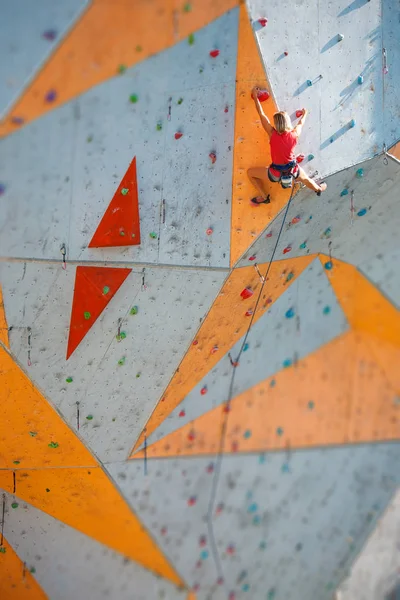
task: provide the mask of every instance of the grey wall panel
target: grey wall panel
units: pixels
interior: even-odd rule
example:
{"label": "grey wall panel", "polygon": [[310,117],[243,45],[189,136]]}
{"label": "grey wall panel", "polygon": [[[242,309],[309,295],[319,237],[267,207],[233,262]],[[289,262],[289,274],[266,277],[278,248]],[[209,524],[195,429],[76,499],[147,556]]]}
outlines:
{"label": "grey wall panel", "polygon": [[50,0],[39,0],[33,3],[28,0],[0,1],[0,55],[2,59],[0,65],[0,119],[4,116],[11,104],[16,101],[22,92],[32,80],[40,68],[59,44],[65,34],[77,20],[88,3],[88,0],[68,0],[68,2],[54,2]]}
{"label": "grey wall panel", "polygon": [[[326,276],[319,260],[315,259],[302,274],[252,327],[247,340],[249,347],[240,357],[240,364],[236,369],[234,386],[232,392],[233,398],[284,368],[285,360],[294,363],[349,329],[348,323]],[[225,355],[212,370],[193,389],[182,402],[148,439],[149,444],[161,438],[228,400],[233,366],[232,368],[229,356]],[[234,344],[230,352],[234,361],[239,354],[244,339],[243,337]],[[201,388],[207,386],[207,394],[201,395]],[[324,309],[328,305],[330,309],[329,315],[324,314]],[[180,416],[181,409],[185,412],[184,417]]]}
{"label": "grey wall panel", "polygon": [[[162,578],[158,578],[134,562],[126,558],[78,531],[64,524],[21,500],[16,496],[7,493],[4,534],[22,561],[26,563],[26,568],[35,570],[34,576],[48,596],[50,600],[69,600],[73,598],[89,600],[109,599],[128,600],[147,600],[151,599],[178,600],[185,600],[186,594]],[[15,510],[11,506],[14,501],[19,505]]]}
{"label": "grey wall panel", "polygon": [[[71,427],[77,428],[77,414],[76,401],[80,402],[81,427],[79,433],[90,448],[104,461],[121,460],[127,456],[151,412],[178,366],[223,282],[225,276],[223,272],[158,269],[147,270],[145,274],[146,289],[142,291],[142,273],[137,271],[132,272],[67,362],[65,359],[75,274],[75,267],[67,266],[67,271],[55,266],[14,263],[1,263],[0,270],[4,299],[10,334],[11,350],[49,400],[55,404]],[[28,335],[27,327],[31,327],[31,367],[27,367]],[[119,342],[116,338],[119,318],[126,338]],[[138,306],[138,314],[131,316],[129,311],[134,305]],[[117,361],[125,357],[125,363],[120,366]],[[72,377],[74,382],[66,383],[67,377]]]}

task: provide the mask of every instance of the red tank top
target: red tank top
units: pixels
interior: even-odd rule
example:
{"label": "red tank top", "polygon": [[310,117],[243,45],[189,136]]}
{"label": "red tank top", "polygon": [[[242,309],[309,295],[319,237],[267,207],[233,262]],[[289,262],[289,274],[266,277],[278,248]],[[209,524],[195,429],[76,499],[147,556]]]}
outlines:
{"label": "red tank top", "polygon": [[[296,159],[295,156],[294,150],[298,140],[297,134],[293,131],[285,132],[283,134],[279,134],[274,130],[270,138],[270,145],[272,162],[278,165],[284,165]],[[273,173],[280,173],[272,169],[271,169]]]}

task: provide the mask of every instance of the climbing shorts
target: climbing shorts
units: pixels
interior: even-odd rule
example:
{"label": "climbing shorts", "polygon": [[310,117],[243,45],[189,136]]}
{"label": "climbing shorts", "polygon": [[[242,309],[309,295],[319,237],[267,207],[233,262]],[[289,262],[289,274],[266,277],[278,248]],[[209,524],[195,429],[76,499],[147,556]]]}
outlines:
{"label": "climbing shorts", "polygon": [[292,187],[293,179],[297,179],[299,177],[300,169],[299,165],[294,161],[285,165],[277,165],[272,163],[268,169],[268,177],[271,182],[281,183],[281,186],[285,189]]}

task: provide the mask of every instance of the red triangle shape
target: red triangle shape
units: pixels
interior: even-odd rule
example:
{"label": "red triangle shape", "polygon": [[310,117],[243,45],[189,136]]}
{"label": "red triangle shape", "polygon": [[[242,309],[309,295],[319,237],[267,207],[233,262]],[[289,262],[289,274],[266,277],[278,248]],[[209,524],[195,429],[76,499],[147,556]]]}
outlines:
{"label": "red triangle shape", "polygon": [[71,315],[69,335],[66,359],[68,359],[91,328],[104,309],[113,297],[131,271],[131,269],[125,268],[90,267],[78,266],[76,272],[74,292]]}
{"label": "red triangle shape", "polygon": [[140,245],[140,224],[137,182],[136,163],[136,157],[134,157],[129,167],[100,222],[89,244],[89,247],[104,247]]}

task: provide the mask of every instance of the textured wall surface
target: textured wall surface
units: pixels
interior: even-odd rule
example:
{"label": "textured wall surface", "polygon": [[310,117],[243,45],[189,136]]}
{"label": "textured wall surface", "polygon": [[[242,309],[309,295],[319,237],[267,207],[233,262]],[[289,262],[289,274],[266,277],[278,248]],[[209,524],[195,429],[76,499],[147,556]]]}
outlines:
{"label": "textured wall surface", "polygon": [[[379,0],[328,3],[294,0],[284,9],[276,2],[221,0],[100,0],[27,3],[19,0],[2,10],[0,86],[0,569],[0,597],[9,600],[99,600],[393,600],[399,576],[400,348],[399,139],[400,27],[398,2]],[[263,107],[270,120],[278,107],[292,114],[305,105],[311,112],[298,149],[306,155],[303,168],[326,179],[328,190],[320,197],[297,185],[291,191],[269,182],[270,205],[251,205],[254,190],[245,173],[249,167],[269,165],[270,148],[249,92],[254,85],[270,91]]]}

